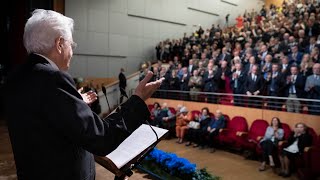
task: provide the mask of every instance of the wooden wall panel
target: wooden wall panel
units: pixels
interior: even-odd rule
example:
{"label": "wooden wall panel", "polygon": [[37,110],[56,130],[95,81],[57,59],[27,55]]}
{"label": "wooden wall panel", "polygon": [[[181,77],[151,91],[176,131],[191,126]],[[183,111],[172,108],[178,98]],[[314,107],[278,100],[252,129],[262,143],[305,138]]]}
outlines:
{"label": "wooden wall panel", "polygon": [[215,104],[201,103],[195,102],[191,102],[175,100],[161,99],[151,98],[146,101],[147,104],[153,104],[154,102],[158,102],[161,104],[165,102],[171,107],[175,107],[179,104],[186,106],[190,110],[200,110],[204,107],[208,107],[211,112],[215,113],[216,110],[221,109],[222,113],[227,114],[231,119],[235,116],[242,116],[246,118],[249,126],[250,127],[253,121],[257,119],[262,119],[267,120],[269,123],[273,117],[279,117],[282,122],[289,124],[292,129],[297,122],[304,122],[309,126],[314,128],[317,133],[320,134],[320,116],[318,116],[303,114],[292,113],[279,111],[267,110],[251,108],[240,107]]}

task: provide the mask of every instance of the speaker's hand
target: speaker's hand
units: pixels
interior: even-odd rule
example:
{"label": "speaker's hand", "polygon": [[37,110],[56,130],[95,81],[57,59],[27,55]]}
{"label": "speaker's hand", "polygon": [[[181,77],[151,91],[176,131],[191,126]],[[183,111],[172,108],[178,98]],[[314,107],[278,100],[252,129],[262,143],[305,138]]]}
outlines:
{"label": "speaker's hand", "polygon": [[142,81],[141,80],[135,91],[134,95],[140,96],[139,97],[143,100],[145,100],[149,98],[160,86],[162,82],[165,78],[162,78],[156,81],[155,81],[148,83],[151,78],[153,77],[153,74],[150,70]]}

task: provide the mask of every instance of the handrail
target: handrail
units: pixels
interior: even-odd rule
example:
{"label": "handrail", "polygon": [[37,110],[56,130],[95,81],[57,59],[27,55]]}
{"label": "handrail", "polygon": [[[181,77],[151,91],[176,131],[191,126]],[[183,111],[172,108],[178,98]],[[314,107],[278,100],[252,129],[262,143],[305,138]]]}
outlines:
{"label": "handrail", "polygon": [[[268,96],[264,96],[258,95],[250,96],[243,94],[224,93],[220,93],[206,92],[201,91],[197,92],[196,91],[192,91],[193,94],[207,94],[212,95],[229,96],[246,97],[255,97],[263,99],[267,99],[265,98],[271,99],[288,100],[288,99],[293,100],[304,101],[315,102],[319,102],[320,104],[320,100],[313,99],[297,98],[284,97]],[[191,91],[172,90],[163,90],[159,89],[156,91],[161,92],[167,92],[184,93],[188,93],[188,95]]]}

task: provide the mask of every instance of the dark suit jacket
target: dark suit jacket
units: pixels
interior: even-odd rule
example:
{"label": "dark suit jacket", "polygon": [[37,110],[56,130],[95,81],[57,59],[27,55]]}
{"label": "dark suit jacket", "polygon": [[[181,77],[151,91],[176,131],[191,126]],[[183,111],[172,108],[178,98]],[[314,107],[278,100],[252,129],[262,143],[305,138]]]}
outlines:
{"label": "dark suit jacket", "polygon": [[118,108],[116,112],[103,119],[91,111],[90,107],[83,101],[81,95],[78,93],[73,80],[70,75],[55,68],[45,59],[35,54],[31,54],[27,63],[17,70],[8,80],[6,87],[6,109],[10,139],[12,144],[17,170],[18,179],[28,179],[36,180],[40,179],[53,180],[81,180],[91,180],[95,178],[95,164],[93,154],[104,156],[114,150],[126,137],[143,123],[150,115],[148,109],[143,100],[137,96],[133,96]]}
{"label": "dark suit jacket", "polygon": [[209,78],[209,73],[207,70],[204,74],[203,78],[204,86],[204,91],[207,92],[217,92],[218,88],[218,79],[216,75],[216,74],[211,78]]}
{"label": "dark suit jacket", "polygon": [[252,93],[253,93],[258,90],[259,90],[261,94],[263,87],[263,80],[261,75],[257,75],[256,81],[253,81],[251,75],[251,73],[249,73],[246,79],[245,86],[244,85],[245,94],[248,91]]}
{"label": "dark suit jacket", "polygon": [[[283,76],[279,71],[277,77],[273,78],[271,77],[269,81],[268,80],[266,81],[267,87],[267,94],[270,95],[272,94],[271,88],[272,84],[272,81],[275,81],[273,82],[274,84],[273,91],[277,96],[281,96],[281,92],[283,85],[285,82]],[[271,73],[272,75],[272,72]]]}
{"label": "dark suit jacket", "polygon": [[292,132],[288,139],[288,142],[286,146],[287,147],[291,145],[298,139],[298,144],[299,154],[302,155],[304,151],[304,148],[312,145],[312,136],[308,133],[303,134],[297,137],[294,137],[294,133]]}
{"label": "dark suit jacket", "polygon": [[232,90],[233,88],[233,93],[238,94],[243,94],[245,93],[244,88],[245,83],[247,78],[247,74],[243,71],[242,70],[237,80],[238,81],[237,86],[237,88],[233,87],[235,86],[235,78],[234,80],[231,76],[231,82],[230,80],[231,86]]}
{"label": "dark suit jacket", "polygon": [[[304,94],[305,80],[301,74],[298,74],[296,80],[294,84],[295,86],[296,91],[296,95],[298,98],[302,98]],[[285,88],[284,93],[285,97],[288,97],[289,96],[289,92],[290,88],[293,83],[292,82],[286,83],[285,81],[285,83],[284,90]]]}

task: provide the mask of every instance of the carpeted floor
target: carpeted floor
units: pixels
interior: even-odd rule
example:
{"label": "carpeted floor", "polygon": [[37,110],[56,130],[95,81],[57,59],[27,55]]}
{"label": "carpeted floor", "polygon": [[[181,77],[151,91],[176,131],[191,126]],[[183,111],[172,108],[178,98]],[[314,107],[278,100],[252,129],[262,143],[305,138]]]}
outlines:
{"label": "carpeted floor", "polygon": [[[225,180],[257,180],[255,179],[264,180],[277,180],[284,179],[272,173],[271,169],[268,169],[264,172],[258,172],[259,163],[258,161],[244,160],[242,156],[232,153],[220,150],[218,150],[214,153],[209,153],[209,149],[200,149],[191,147],[187,147],[183,144],[177,144],[174,139],[171,140],[163,140],[158,146],[159,149],[170,152],[174,152],[179,156],[189,159],[191,162],[196,163],[198,168],[206,168],[211,173],[217,175],[221,177]],[[7,129],[4,124],[0,122],[0,180],[13,180],[17,179],[15,173],[15,168],[13,156]],[[114,175],[99,165],[97,163],[96,168],[96,179],[99,180],[113,179]],[[147,175],[135,172],[133,176],[129,179],[136,180],[145,179],[149,179]],[[297,178],[293,176],[288,179],[296,180]]]}

